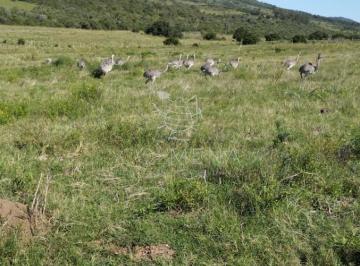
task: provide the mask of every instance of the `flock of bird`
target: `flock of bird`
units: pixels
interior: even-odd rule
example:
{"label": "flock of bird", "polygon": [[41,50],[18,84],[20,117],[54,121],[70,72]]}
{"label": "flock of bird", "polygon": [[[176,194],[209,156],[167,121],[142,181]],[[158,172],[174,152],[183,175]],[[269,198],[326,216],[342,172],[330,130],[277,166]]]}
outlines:
{"label": "flock of bird", "polygon": [[[145,71],[143,75],[145,79],[145,83],[154,82],[170,69],[174,69],[177,70],[182,68],[191,69],[195,64],[196,57],[194,53],[193,55],[187,55],[186,59],[182,59],[182,55],[180,55],[178,59],[168,62],[163,70],[155,69],[150,69]],[[112,71],[115,65],[120,66],[124,65],[129,61],[130,57],[129,55],[126,60],[118,58],[117,60],[113,54],[111,57],[106,59],[102,61],[99,67],[96,71],[99,77],[107,74]],[[222,62],[219,60],[215,60],[211,58],[207,58],[204,63],[200,68],[201,72],[206,76],[214,77],[219,75],[221,71],[217,65]],[[321,59],[323,58],[321,54],[318,54],[315,63],[308,62],[300,66],[299,71],[301,78],[302,79],[317,72],[319,69]],[[283,61],[282,64],[286,70],[290,70],[296,66],[299,62],[301,54],[300,52],[295,59],[288,59]],[[230,60],[227,65],[233,69],[237,69],[240,64],[240,57]],[[86,68],[86,63],[84,59],[81,59],[76,62],[78,67],[81,70]],[[47,63],[52,62],[51,59],[47,59]]]}

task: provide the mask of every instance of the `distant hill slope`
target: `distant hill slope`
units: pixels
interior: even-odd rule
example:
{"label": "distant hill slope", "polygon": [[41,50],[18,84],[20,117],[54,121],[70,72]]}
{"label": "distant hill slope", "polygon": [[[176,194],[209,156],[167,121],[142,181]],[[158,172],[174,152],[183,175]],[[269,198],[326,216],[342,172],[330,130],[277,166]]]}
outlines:
{"label": "distant hill slope", "polygon": [[8,0],[0,0],[0,7],[2,7],[6,9],[18,8],[19,9],[26,10],[28,11],[33,9],[36,5],[22,1]]}
{"label": "distant hill slope", "polygon": [[[249,28],[256,33],[262,36],[268,32],[278,33],[285,37],[289,37],[295,34],[308,34],[317,30],[323,30],[329,33],[342,32],[360,32],[360,24],[352,21],[336,18],[327,18],[279,8],[253,0],[128,0],[61,0],[22,0],[35,6],[33,10],[14,9],[10,11],[4,8],[0,8],[0,23],[7,24],[37,25],[94,29],[121,29],[142,30],[152,22],[159,19],[166,20],[179,27],[184,31],[214,31],[224,33],[232,33],[237,27],[242,26]],[[9,0],[0,0],[1,7],[1,1],[11,1]]]}

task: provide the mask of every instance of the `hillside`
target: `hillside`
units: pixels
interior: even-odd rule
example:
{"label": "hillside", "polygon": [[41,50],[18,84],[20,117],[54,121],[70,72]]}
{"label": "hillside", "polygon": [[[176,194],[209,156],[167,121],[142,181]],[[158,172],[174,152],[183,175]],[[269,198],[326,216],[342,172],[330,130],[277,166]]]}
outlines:
{"label": "hillside", "polygon": [[[142,30],[152,22],[159,19],[167,20],[184,31],[215,31],[221,33],[232,33],[238,26],[245,26],[261,36],[268,32],[278,33],[285,37],[289,37],[299,33],[308,34],[317,30],[322,30],[331,33],[342,31],[354,32],[360,30],[360,24],[351,21],[315,16],[302,12],[297,12],[279,8],[253,0],[170,0],[166,1],[148,0],[81,0],[77,1],[67,0],[62,1],[52,0],[25,0],[35,6],[32,10],[19,8],[15,9],[4,8],[0,9],[0,23],[5,24],[34,25],[94,29],[119,29]],[[20,3],[19,0],[13,3]]]}

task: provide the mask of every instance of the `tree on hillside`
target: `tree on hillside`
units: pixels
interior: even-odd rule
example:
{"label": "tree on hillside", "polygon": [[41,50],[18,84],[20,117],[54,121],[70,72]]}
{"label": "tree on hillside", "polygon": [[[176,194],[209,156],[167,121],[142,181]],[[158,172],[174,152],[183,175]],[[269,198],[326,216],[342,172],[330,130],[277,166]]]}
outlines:
{"label": "tree on hillside", "polygon": [[157,36],[174,37],[178,38],[182,38],[183,35],[180,29],[174,28],[176,27],[171,27],[170,23],[169,23],[165,21],[157,21],[153,23],[153,24],[146,28],[145,33],[147,34],[151,34]]}
{"label": "tree on hillside", "polygon": [[326,32],[319,31],[316,31],[312,33],[311,33],[308,38],[310,40],[326,40],[330,37],[329,36]]}
{"label": "tree on hillside", "polygon": [[303,35],[296,35],[292,38],[292,42],[295,43],[307,43],[307,40],[305,36]]}
{"label": "tree on hillside", "polygon": [[271,33],[266,35],[265,36],[266,41],[277,41],[281,40],[281,38],[279,34],[275,33]]}
{"label": "tree on hillside", "polygon": [[215,32],[207,32],[203,34],[203,39],[206,40],[216,40],[217,38],[217,36]]}
{"label": "tree on hillside", "polygon": [[233,40],[234,39],[238,42],[244,44],[244,45],[255,44],[258,42],[258,38],[256,35],[244,28],[239,28],[234,32],[233,36]]}

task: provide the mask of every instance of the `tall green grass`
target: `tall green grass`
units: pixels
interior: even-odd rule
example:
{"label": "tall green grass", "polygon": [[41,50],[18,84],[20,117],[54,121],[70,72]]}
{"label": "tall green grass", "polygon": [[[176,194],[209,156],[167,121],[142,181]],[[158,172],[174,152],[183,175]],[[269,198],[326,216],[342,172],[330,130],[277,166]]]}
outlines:
{"label": "tall green grass", "polygon": [[[297,45],[282,43],[240,47],[229,41],[204,42],[197,34],[184,39],[181,47],[171,48],[163,46],[162,39],[129,32],[111,32],[1,26],[0,40],[7,39],[7,44],[0,44],[0,197],[31,205],[40,176],[51,176],[46,215],[51,225],[43,236],[34,237],[31,242],[25,243],[19,239],[19,235],[0,232],[0,264],[31,265],[51,264],[58,265],[134,265],[139,263],[129,255],[118,255],[108,249],[109,245],[128,248],[166,243],[177,253],[172,262],[160,259],[143,264],[207,265],[358,265],[360,250],[359,219],[360,215],[359,110],[359,42],[350,42],[302,44]],[[171,71],[165,74],[154,84],[145,85],[142,73],[147,68],[163,68],[167,62],[181,54],[194,54],[199,58],[192,70]],[[296,70],[282,71],[280,62],[285,58],[297,55],[299,51],[304,52],[300,62],[314,60],[319,51],[326,56],[319,72],[302,82]],[[201,75],[199,68],[206,57],[222,58],[222,63],[241,56],[241,68],[224,72],[218,77],[210,79]],[[128,64],[99,79],[91,77],[91,70],[113,53],[120,57],[132,56]],[[90,67],[84,71],[77,70],[76,61],[83,57]],[[169,93],[169,99],[159,98],[159,91]],[[17,46],[16,41],[20,38],[27,40],[24,46]],[[45,58],[53,58],[54,64],[44,64]],[[192,43],[200,43],[198,48],[193,48]]]}

